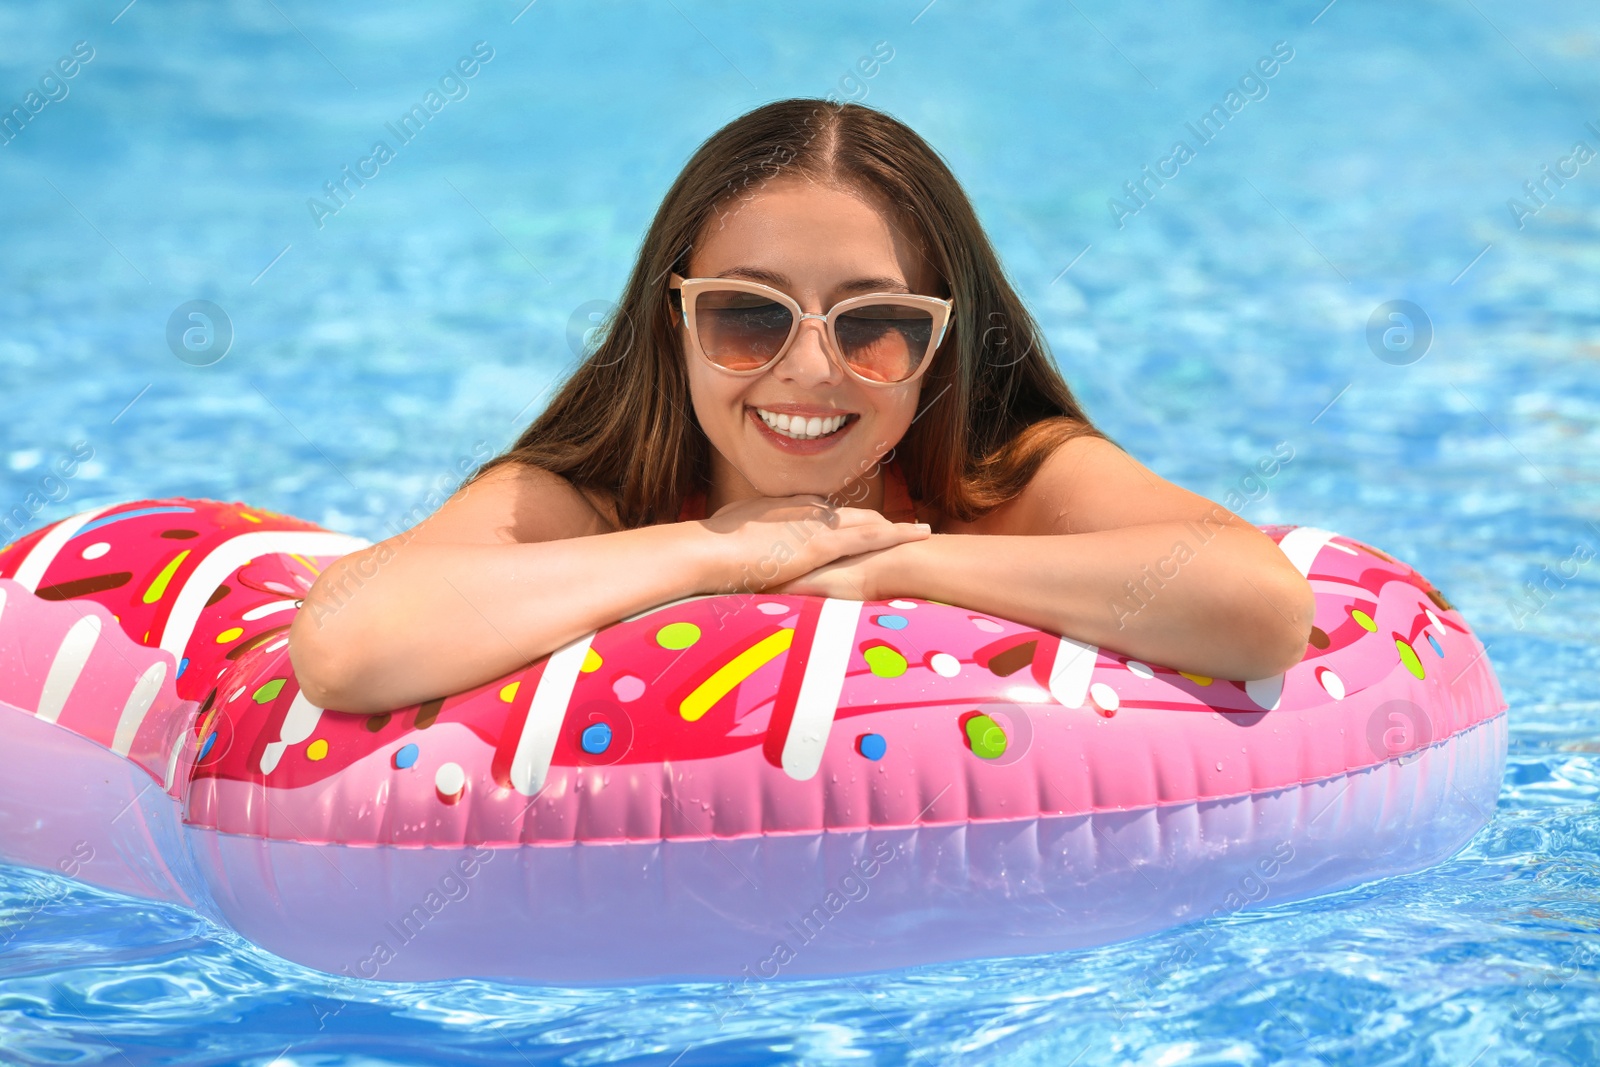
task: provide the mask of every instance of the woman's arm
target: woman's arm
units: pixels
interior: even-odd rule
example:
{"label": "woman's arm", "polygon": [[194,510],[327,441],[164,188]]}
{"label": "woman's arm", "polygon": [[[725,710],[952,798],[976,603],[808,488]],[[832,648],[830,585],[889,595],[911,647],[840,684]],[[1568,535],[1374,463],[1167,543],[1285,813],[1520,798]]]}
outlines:
{"label": "woman's arm", "polygon": [[319,706],[357,712],[386,710],[458,692],[506,674],[599,627],[652,606],[705,591],[720,571],[703,528],[697,523],[669,524],[614,532],[577,490],[554,474],[506,466],[463,489],[414,529],[337,560],[318,577],[291,626],[289,651],[306,698]]}
{"label": "woman's arm", "polygon": [[802,574],[830,561],[929,536],[926,529],[889,522],[876,512],[851,508],[825,509],[822,497],[756,498],[727,506],[709,519],[617,531],[566,479],[536,468],[507,464],[464,488],[414,529],[338,560],[318,577],[291,625],[288,651],[306,699],[322,707],[357,712],[383,711],[455,693],[503,676],[592,631],[652,607],[696,594],[749,591]]}
{"label": "woman's arm", "polygon": [[1070,440],[1048,459],[1023,494],[975,524],[996,533],[944,534],[836,563],[789,583],[783,591],[880,598],[910,596],[966,606],[1165,666],[1213,677],[1244,680],[1272,676],[1300,661],[1306,651],[1315,605],[1310,585],[1266,534],[1220,506],[1159,478],[1110,442],[1088,437]]}

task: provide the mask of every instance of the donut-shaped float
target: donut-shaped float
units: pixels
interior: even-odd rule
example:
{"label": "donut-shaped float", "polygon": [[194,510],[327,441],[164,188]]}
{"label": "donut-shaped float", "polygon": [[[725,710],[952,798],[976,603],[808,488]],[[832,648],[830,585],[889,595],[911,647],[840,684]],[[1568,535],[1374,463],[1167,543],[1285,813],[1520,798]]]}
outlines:
{"label": "donut-shaped float", "polygon": [[746,982],[1079,948],[1432,865],[1463,847],[1493,812],[1506,755],[1505,701],[1482,645],[1442,594],[1407,565],[1361,543],[1313,527],[1263,527],[1314,587],[1318,609],[1304,661],[1278,677],[1238,682],[1183,673],[957,606],[912,599],[868,602],[781,595],[698,597],[650,610],[585,636],[501,680],[380,715],[316,708],[300,691],[288,660],[287,627],[320,567],[368,543],[244,504],[169,498],[104,506],[49,525],[0,550],[0,859],[58,871],[126,893],[184,904],[285,958],[333,973],[400,981],[465,976],[558,983],[717,978]]}

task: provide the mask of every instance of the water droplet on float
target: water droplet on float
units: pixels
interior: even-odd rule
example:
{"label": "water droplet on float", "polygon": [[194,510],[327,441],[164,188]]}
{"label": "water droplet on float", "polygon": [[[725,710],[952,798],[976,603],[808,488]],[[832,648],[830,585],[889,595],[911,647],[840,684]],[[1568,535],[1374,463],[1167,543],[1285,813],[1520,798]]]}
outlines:
{"label": "water droplet on float", "polygon": [[1222,761],[1218,761],[1215,765],[1217,771],[1221,771],[1224,769]]}

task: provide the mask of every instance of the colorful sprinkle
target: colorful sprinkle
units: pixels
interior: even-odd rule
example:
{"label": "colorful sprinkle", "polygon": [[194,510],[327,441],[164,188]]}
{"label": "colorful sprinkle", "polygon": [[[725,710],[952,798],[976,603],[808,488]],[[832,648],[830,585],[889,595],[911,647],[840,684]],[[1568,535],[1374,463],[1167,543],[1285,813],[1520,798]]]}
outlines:
{"label": "colorful sprinkle", "polygon": [[1445,629],[1444,625],[1435,613],[1431,610],[1425,607],[1424,612],[1432,625],[1442,633],[1444,633]]}
{"label": "colorful sprinkle", "polygon": [[879,644],[864,650],[863,656],[872,674],[886,678],[897,677],[905,673],[907,665],[905,658],[895,649],[887,645]]}
{"label": "colorful sprinkle", "polygon": [[674,622],[663,626],[655,635],[657,643],[665,649],[680,650],[693,646],[701,636],[700,628],[696,624],[685,622]]}
{"label": "colorful sprinkle", "polygon": [[1411,673],[1418,679],[1424,679],[1424,669],[1412,646],[1402,638],[1396,637],[1395,642],[1400,660]]}
{"label": "colorful sprinkle", "polygon": [[391,721],[392,713],[384,712],[367,716],[365,723],[365,728],[370,732],[376,733],[381,731]]}
{"label": "colorful sprinkle", "polygon": [[220,601],[230,593],[231,588],[225,584],[218,586],[208,599],[206,606],[209,607]]}
{"label": "colorful sprinkle", "polygon": [[911,610],[915,609],[917,605],[912,601],[901,599],[896,599],[888,602],[889,606],[901,610]]}
{"label": "colorful sprinkle", "polygon": [[1183,671],[1179,671],[1178,673],[1197,685],[1202,686],[1208,686],[1212,684],[1213,678],[1206,676]]}
{"label": "colorful sprinkle", "polygon": [[275,678],[264,683],[256,689],[252,695],[252,699],[258,703],[266,703],[276,698],[284,686],[286,679],[282,678]]}
{"label": "colorful sprinkle", "polygon": [[217,734],[214,730],[206,739],[202,746],[198,759],[203,761],[214,746],[217,738]]}
{"label": "colorful sprinkle", "polygon": [[251,522],[259,524],[262,520],[256,516],[243,511],[238,512],[239,517]]}
{"label": "colorful sprinkle", "polygon": [[176,677],[182,677],[188,667],[190,661],[188,657],[185,657],[180,660],[177,671]]}
{"label": "colorful sprinkle", "polygon": [[[691,692],[680,704],[680,714],[687,721],[696,722],[719,700],[750,675],[788,649],[794,637],[794,630],[781,627],[736,655]],[[901,672],[905,668],[902,659]]]}
{"label": "colorful sprinkle", "polygon": [[758,610],[764,614],[775,615],[785,614],[790,610],[789,606],[778,602],[763,602],[757,605]]}
{"label": "colorful sprinkle", "polygon": [[414,765],[418,759],[419,751],[417,744],[408,743],[395,752],[393,759],[394,765],[397,769],[405,769]]}
{"label": "colorful sprinkle", "polygon": [[1007,677],[1028,666],[1033,660],[1037,647],[1037,640],[1028,640],[991,657],[988,662],[988,669],[997,676]]}
{"label": "colorful sprinkle", "polygon": [[1361,626],[1369,632],[1376,632],[1377,626],[1373,619],[1365,612],[1356,608],[1350,608],[1350,616]]}
{"label": "colorful sprinkle", "polygon": [[1336,701],[1342,700],[1347,692],[1341,677],[1327,667],[1319,667],[1316,671],[1316,678],[1328,695]]}
{"label": "colorful sprinkle", "polygon": [[951,678],[956,677],[960,672],[961,668],[960,661],[953,655],[943,652],[935,652],[929,658],[929,667],[942,677]]}
{"label": "colorful sprinkle", "polygon": [[198,531],[187,529],[169,529],[161,532],[159,536],[168,539],[178,539],[182,540],[191,539],[199,536]]}
{"label": "colorful sprinkle", "polygon": [[1129,660],[1126,663],[1127,670],[1136,676],[1146,680],[1154,678],[1154,671],[1151,667],[1144,663],[1136,660]]}
{"label": "colorful sprinkle", "polygon": [[1101,682],[1097,682],[1090,685],[1089,694],[1092,702],[1100,712],[1108,716],[1116,712],[1120,706],[1120,699],[1116,691],[1106,684]]}
{"label": "colorful sprinkle", "polygon": [[143,603],[150,604],[159,601],[164,594],[172,578],[191,551],[186,549],[180,552],[170,560],[152,582],[142,596]]}
{"label": "colorful sprinkle", "polygon": [[80,556],[86,560],[92,560],[97,559],[105,555],[110,549],[110,544],[102,541],[91,544],[84,548]]}
{"label": "colorful sprinkle", "polygon": [[885,738],[875,733],[864,733],[858,737],[855,747],[859,754],[868,759],[874,761],[881,760],[887,751],[887,743]]}
{"label": "colorful sprinkle", "polygon": [[1309,639],[1309,644],[1313,647],[1319,650],[1324,650],[1330,647],[1331,640],[1328,634],[1318,627],[1313,627],[1310,632]]}
{"label": "colorful sprinkle", "polygon": [[1444,654],[1440,644],[1431,633],[1424,633],[1437,656],[1442,658]]}
{"label": "colorful sprinkle", "polygon": [[1005,732],[990,716],[979,714],[967,719],[965,726],[965,732],[970,749],[981,758],[994,759],[1004,754],[1007,748],[1008,742]]}
{"label": "colorful sprinkle", "polygon": [[580,667],[581,673],[591,673],[599,669],[603,662],[602,658],[591,646],[586,652],[583,662]]}
{"label": "colorful sprinkle", "polygon": [[217,635],[216,642],[220,644],[230,642],[239,638],[244,633],[243,628],[237,627],[233,627],[223,631]]}
{"label": "colorful sprinkle", "polygon": [[139,517],[155,514],[178,513],[192,513],[196,509],[186,506],[156,506],[141,508],[100,517],[81,527],[76,536],[82,536],[98,528],[114,523]]}
{"label": "colorful sprinkle", "polygon": [[281,626],[270,628],[259,633],[231,649],[225,654],[229,660],[236,660],[254,649],[268,644],[280,635],[286,634],[290,627],[286,624]]}
{"label": "colorful sprinkle", "polygon": [[969,620],[980,630],[991,633],[999,633],[1004,631],[1004,627],[1000,624],[990,619],[974,616],[969,616]]}
{"label": "colorful sprinkle", "polygon": [[519,681],[514,681],[502,687],[499,692],[499,696],[502,701],[509,703],[513,702],[516,696],[520,683]]}
{"label": "colorful sprinkle", "polygon": [[133,576],[131,572],[115,572],[102,575],[68,581],[37,589],[34,595],[40,599],[54,601],[71,599],[119,587],[130,581]]}
{"label": "colorful sprinkle", "polygon": [[328,743],[325,739],[319,738],[312,741],[308,746],[306,750],[306,755],[309,760],[315,761],[319,761],[323,759],[327,756],[329,749]]}
{"label": "colorful sprinkle", "polygon": [[898,615],[885,614],[876,616],[873,621],[879,626],[893,630],[904,630],[908,625],[908,621],[905,617]]}
{"label": "colorful sprinkle", "polygon": [[627,673],[619,676],[612,683],[613,692],[619,701],[626,703],[631,702],[642,696],[647,687],[645,682],[640,678]]}
{"label": "colorful sprinkle", "polygon": [[414,729],[427,729],[436,721],[442,709],[444,698],[435,698],[424,703],[420,706],[414,722]]}
{"label": "colorful sprinkle", "polygon": [[594,723],[584,729],[580,736],[580,746],[584,752],[592,755],[604,753],[610,746],[613,734],[611,728],[606,723]]}
{"label": "colorful sprinkle", "polygon": [[437,792],[448,803],[453,803],[464,791],[466,783],[466,775],[460,765],[454,762],[446,762],[437,769],[434,781]]}

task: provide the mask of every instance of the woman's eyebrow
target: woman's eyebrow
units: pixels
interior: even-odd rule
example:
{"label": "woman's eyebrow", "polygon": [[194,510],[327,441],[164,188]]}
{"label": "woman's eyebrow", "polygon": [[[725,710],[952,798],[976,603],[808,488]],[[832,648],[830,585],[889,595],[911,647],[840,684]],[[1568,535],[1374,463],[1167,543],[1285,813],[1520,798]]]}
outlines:
{"label": "woman's eyebrow", "polygon": [[[889,277],[863,277],[844,282],[835,287],[837,292],[850,293],[893,292],[910,293],[909,288],[903,280]],[[745,279],[788,291],[789,280],[784,274],[761,268],[740,266],[731,268],[719,273],[716,277]]]}

